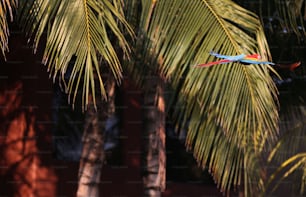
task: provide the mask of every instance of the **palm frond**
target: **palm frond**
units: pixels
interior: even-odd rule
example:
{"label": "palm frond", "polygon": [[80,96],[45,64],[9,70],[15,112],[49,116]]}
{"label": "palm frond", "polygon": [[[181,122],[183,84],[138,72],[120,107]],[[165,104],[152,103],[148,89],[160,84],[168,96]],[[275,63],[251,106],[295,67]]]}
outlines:
{"label": "palm frond", "polygon": [[[240,187],[245,190],[245,194],[248,195],[258,190],[262,190],[263,187],[260,175],[262,169],[258,167],[259,165],[259,158],[253,158],[259,156],[253,153],[255,151],[251,146],[242,148],[238,147],[236,143],[232,143],[222,131],[223,129],[213,120],[208,118],[203,120],[203,116],[199,116],[198,120],[194,117],[188,122],[189,126],[186,143],[188,149],[192,149],[194,153],[194,157],[198,160],[198,165],[208,169],[221,192],[228,193],[234,188]],[[201,113],[196,110],[201,110],[199,106],[196,106],[193,112],[196,116]],[[191,130],[198,126],[197,133]],[[254,188],[254,183],[259,184]]]}
{"label": "palm frond", "polygon": [[306,147],[304,146],[306,138],[305,132],[306,130],[306,107],[303,105],[299,106],[288,106],[285,110],[280,112],[280,137],[278,142],[270,153],[269,160],[272,160],[272,158],[278,161],[283,161],[287,158],[292,156],[303,150],[306,151]]}
{"label": "palm frond", "polygon": [[290,0],[284,1],[280,0],[276,0],[276,7],[281,17],[284,21],[284,23],[285,27],[288,32],[293,32],[299,37],[305,37],[306,35],[305,25],[306,15],[306,1],[304,0]]}
{"label": "palm frond", "polygon": [[8,16],[12,21],[13,19],[13,10],[17,7],[17,3],[16,0],[4,0],[0,2],[0,45],[3,56],[5,57],[5,51],[8,51],[8,39],[9,33],[8,20]]}
{"label": "palm frond", "polygon": [[[90,93],[91,94],[95,105],[95,92],[98,88],[102,96],[106,97],[106,95],[100,71],[99,60],[100,55],[108,65],[118,83],[122,76],[122,69],[116,52],[113,46],[114,40],[110,35],[114,35],[126,56],[129,52],[129,48],[118,23],[122,24],[128,33],[132,34],[130,29],[124,18],[122,11],[122,4],[117,0],[106,0],[102,1],[96,0],[73,0],[55,1],[34,0],[23,2],[22,7],[23,13],[20,18],[27,19],[22,22],[25,29],[32,33],[30,36],[34,37],[34,43],[36,47],[42,36],[44,31],[47,31],[47,41],[43,59],[43,63],[47,66],[51,76],[55,79],[58,73],[63,78],[67,70],[68,64],[74,56],[75,60],[69,81],[66,85],[66,91],[72,96],[73,103],[79,89],[82,89],[83,106],[87,106]],[[96,78],[98,82],[98,87],[96,87]]]}
{"label": "palm frond", "polygon": [[300,187],[299,185],[300,190],[300,194],[302,194],[305,192],[306,180],[305,182],[306,174],[306,152],[302,152],[295,155],[289,158],[283,162],[281,164],[270,176],[266,184],[266,193],[273,193],[278,187],[283,180],[293,174],[296,173],[301,180],[296,183],[301,183]]}
{"label": "palm frond", "polygon": [[[211,50],[230,55],[259,53],[265,59],[269,59],[270,55],[267,43],[259,20],[256,15],[240,7],[231,1],[193,0],[188,1],[182,0],[159,0],[155,1],[142,1],[142,9],[138,32],[138,38],[135,49],[137,57],[136,63],[131,70],[138,76],[149,71],[159,73],[166,78],[178,95],[174,105],[184,107],[174,107],[175,115],[178,124],[190,122],[188,129],[187,147],[193,150],[196,158],[203,168],[208,165],[215,179],[223,191],[228,191],[232,184],[240,185],[242,179],[247,180],[256,175],[255,170],[260,159],[260,154],[264,147],[269,148],[277,136],[277,123],[278,119],[276,97],[277,91],[269,73],[273,69],[266,65],[245,65],[234,63],[201,69],[193,67],[197,64],[214,60],[209,54]],[[243,176],[240,170],[244,167],[247,168]],[[246,191],[252,190],[251,186],[246,184]],[[254,160],[254,166],[246,165],[252,163],[248,159]],[[256,179],[261,180],[258,174]]]}
{"label": "palm frond", "polygon": [[294,79],[291,83],[286,85],[286,87],[282,89],[280,96],[280,137],[277,143],[271,151],[268,158],[270,168],[274,169],[270,166],[279,166],[268,174],[269,179],[267,180],[266,187],[267,192],[271,192],[271,193],[277,189],[282,181],[286,178],[293,180],[291,186],[293,191],[295,191],[297,187],[302,195],[305,191],[304,187],[306,186],[305,178],[306,176],[306,148],[305,143],[306,137],[305,133],[306,129],[306,108],[305,101],[306,95],[304,92],[305,84],[305,80],[301,79]]}

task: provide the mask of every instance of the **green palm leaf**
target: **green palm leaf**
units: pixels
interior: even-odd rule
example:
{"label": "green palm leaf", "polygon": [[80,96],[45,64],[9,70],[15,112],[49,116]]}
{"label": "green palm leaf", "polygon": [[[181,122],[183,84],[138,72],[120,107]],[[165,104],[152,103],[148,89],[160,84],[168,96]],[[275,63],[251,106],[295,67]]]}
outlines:
{"label": "green palm leaf", "polygon": [[281,164],[269,177],[266,184],[266,193],[273,193],[278,187],[283,180],[293,174],[296,174],[295,178],[300,178],[300,181],[294,182],[293,186],[296,186],[297,183],[300,183],[299,190],[300,190],[300,194],[303,194],[305,192],[306,180],[306,152],[302,152],[288,158],[288,159],[281,163]]}
{"label": "green palm leaf", "polygon": [[[107,64],[118,82],[122,76],[122,71],[118,57],[113,45],[113,40],[110,36],[110,31],[118,41],[125,54],[128,54],[129,50],[127,43],[118,23],[122,24],[127,31],[131,34],[130,29],[124,18],[122,11],[122,4],[116,0],[112,1],[108,0],[101,1],[95,0],[75,0],[53,1],[36,0],[32,1],[24,1],[21,7],[23,8],[23,14],[21,18],[27,18],[22,23],[34,39],[36,47],[44,31],[47,30],[47,41],[43,59],[43,63],[47,66],[50,73],[55,78],[59,74],[63,79],[69,63],[74,56],[75,60],[69,81],[66,85],[66,91],[73,96],[73,103],[79,89],[82,89],[83,106],[87,107],[89,95],[91,93],[95,105],[95,90],[99,89],[102,96],[106,97],[106,95],[100,71],[99,57],[101,56]],[[98,89],[96,86],[96,78],[98,82]]]}
{"label": "green palm leaf", "polygon": [[284,2],[285,1],[279,0],[275,0],[277,10],[281,18],[283,19],[285,28],[289,31],[287,32],[293,32],[299,37],[305,37],[306,35],[306,31],[304,25],[306,18],[306,1],[304,0],[288,0]]}
{"label": "green palm leaf", "polygon": [[13,8],[14,10],[17,6],[17,4],[15,0],[4,0],[0,2],[0,45],[3,56],[5,56],[5,51],[9,50],[8,49],[8,43],[9,29],[7,21],[8,14],[10,17],[12,21],[13,19]]}
{"label": "green palm leaf", "polygon": [[[258,171],[262,150],[271,146],[277,136],[277,106],[275,102],[277,91],[269,73],[272,69],[266,65],[244,65],[237,63],[219,65],[209,68],[194,68],[198,64],[215,60],[209,54],[209,50],[217,50],[217,52],[230,55],[258,53],[265,59],[269,58],[270,54],[261,25],[256,15],[240,7],[231,1],[193,0],[188,1],[182,0],[171,1],[167,0],[147,1],[143,0],[142,9],[138,34],[138,39],[135,48],[137,57],[134,64],[129,70],[137,76],[157,72],[162,76],[166,78],[178,95],[173,105],[184,107],[174,107],[176,120],[180,124],[189,122],[188,133],[186,144],[188,148],[193,150],[194,154],[200,165],[204,167],[208,166],[217,182],[223,191],[228,191],[232,184],[239,185],[244,181],[245,190],[247,194],[253,189],[250,185],[250,179],[258,181],[257,189],[262,186]],[[243,174],[240,169],[244,169]]]}
{"label": "green palm leaf", "polygon": [[296,78],[291,84],[287,85],[280,95],[280,104],[281,108],[280,113],[280,138],[278,142],[271,151],[268,158],[269,166],[279,166],[270,173],[266,184],[266,192],[272,192],[277,189],[280,183],[286,178],[293,180],[291,186],[293,191],[299,189],[301,194],[305,193],[306,179],[306,149],[305,145],[306,135],[305,133],[306,129],[306,111],[305,100],[306,96],[304,92],[304,88],[305,80]]}

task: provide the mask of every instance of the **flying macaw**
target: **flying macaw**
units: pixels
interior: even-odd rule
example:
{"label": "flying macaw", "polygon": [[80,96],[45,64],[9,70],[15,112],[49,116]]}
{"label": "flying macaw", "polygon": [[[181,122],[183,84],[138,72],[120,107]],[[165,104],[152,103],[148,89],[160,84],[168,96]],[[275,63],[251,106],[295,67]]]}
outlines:
{"label": "flying macaw", "polygon": [[221,60],[220,60],[203,64],[200,64],[195,67],[207,67],[218,64],[223,64],[233,62],[240,62],[246,64],[267,64],[274,65],[274,63],[266,61],[262,61],[260,56],[259,54],[255,54],[247,55],[244,54],[233,56],[222,55],[214,52],[210,52],[210,54],[214,56],[223,59]]}

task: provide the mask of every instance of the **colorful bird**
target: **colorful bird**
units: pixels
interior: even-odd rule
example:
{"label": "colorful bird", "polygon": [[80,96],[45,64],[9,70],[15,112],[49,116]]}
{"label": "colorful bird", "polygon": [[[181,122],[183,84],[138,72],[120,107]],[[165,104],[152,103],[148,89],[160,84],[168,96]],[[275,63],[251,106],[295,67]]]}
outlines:
{"label": "colorful bird", "polygon": [[246,64],[267,64],[274,65],[274,63],[266,61],[262,61],[261,58],[262,57],[258,54],[254,54],[246,55],[244,54],[233,56],[222,55],[214,52],[210,52],[210,54],[214,56],[223,59],[221,60],[220,60],[203,64],[200,64],[195,67],[207,67],[218,64],[223,64],[233,62],[240,62]]}

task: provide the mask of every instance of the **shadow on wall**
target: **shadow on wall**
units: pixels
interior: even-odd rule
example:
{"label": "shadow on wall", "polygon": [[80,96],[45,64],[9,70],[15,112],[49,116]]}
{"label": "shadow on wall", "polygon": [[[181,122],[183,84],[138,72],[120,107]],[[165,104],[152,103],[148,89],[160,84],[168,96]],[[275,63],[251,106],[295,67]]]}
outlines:
{"label": "shadow on wall", "polygon": [[43,141],[49,140],[43,138],[46,128],[43,124],[39,124],[43,121],[37,119],[37,106],[33,106],[28,103],[24,103],[24,95],[23,97],[24,87],[22,81],[16,81],[0,91],[0,105],[1,109],[0,114],[0,168],[0,187],[7,191],[0,191],[0,195],[6,194],[10,196],[55,196],[57,177],[54,170],[42,163],[41,156],[45,153],[38,147],[46,142]]}
{"label": "shadow on wall", "polygon": [[[22,33],[16,30],[11,32],[9,45],[10,51],[6,56],[7,62],[0,56],[0,162],[0,196],[11,197],[25,196],[34,197],[39,196],[52,197],[58,195],[60,189],[64,189],[61,195],[68,192],[73,186],[62,186],[58,181],[66,181],[69,177],[77,178],[77,166],[53,161],[51,143],[52,139],[51,134],[52,123],[51,119],[52,105],[52,84],[45,67],[43,67],[40,61],[42,55],[40,49],[37,55],[33,55],[33,50],[28,46],[25,38]],[[61,172],[67,169],[68,165],[72,171],[67,172],[67,175]]]}

